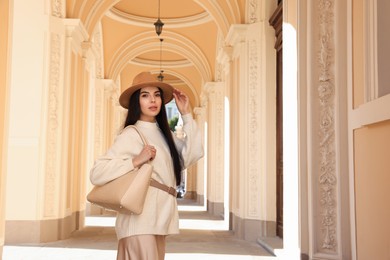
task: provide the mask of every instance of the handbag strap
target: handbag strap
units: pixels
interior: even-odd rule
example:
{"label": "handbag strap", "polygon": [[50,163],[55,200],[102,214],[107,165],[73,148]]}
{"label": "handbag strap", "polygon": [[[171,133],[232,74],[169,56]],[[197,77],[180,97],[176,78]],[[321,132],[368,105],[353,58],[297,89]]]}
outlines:
{"label": "handbag strap", "polygon": [[[171,195],[175,197],[177,197],[177,192],[175,188],[167,186],[168,185],[163,184],[152,178],[150,180],[150,186],[157,188],[166,192]],[[145,137],[135,125],[130,125],[126,127],[129,127],[134,128],[140,136],[144,144],[144,145],[148,145],[148,143]]]}
{"label": "handbag strap", "polygon": [[144,144],[144,145],[148,145],[148,143],[146,139],[139,129],[134,125],[130,125],[126,127],[129,127],[134,128],[137,132],[141,138],[141,139]]}

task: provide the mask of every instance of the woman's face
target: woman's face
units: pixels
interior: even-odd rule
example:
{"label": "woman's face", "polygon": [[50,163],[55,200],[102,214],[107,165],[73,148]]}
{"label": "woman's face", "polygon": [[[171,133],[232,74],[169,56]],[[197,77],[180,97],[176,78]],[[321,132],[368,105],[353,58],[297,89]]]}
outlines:
{"label": "woman's face", "polygon": [[151,122],[155,122],[155,117],[159,114],[161,107],[162,103],[161,94],[160,90],[156,87],[145,87],[140,89],[140,97],[139,99],[141,111],[140,120],[145,121]]}

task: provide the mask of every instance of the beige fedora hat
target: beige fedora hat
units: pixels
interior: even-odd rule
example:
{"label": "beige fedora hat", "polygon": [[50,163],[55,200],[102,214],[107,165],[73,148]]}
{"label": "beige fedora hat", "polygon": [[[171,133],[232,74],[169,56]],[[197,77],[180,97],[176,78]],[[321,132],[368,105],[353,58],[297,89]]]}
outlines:
{"label": "beige fedora hat", "polygon": [[119,98],[119,102],[121,106],[127,109],[129,106],[129,101],[132,94],[136,91],[144,87],[154,86],[162,89],[164,97],[164,100],[165,104],[171,101],[173,97],[173,87],[169,84],[158,81],[150,72],[142,72],[140,73],[134,77],[132,85],[125,90],[120,96]]}

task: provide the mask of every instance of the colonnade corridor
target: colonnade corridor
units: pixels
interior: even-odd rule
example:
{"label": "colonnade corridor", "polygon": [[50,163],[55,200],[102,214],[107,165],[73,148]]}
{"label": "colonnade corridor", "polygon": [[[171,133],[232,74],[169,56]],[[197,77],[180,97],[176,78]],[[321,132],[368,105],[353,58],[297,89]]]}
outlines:
{"label": "colonnade corridor", "polygon": [[[221,218],[210,216],[207,212],[204,206],[198,205],[193,200],[178,199],[180,219],[180,235],[168,236],[166,250],[167,250],[165,260],[187,259],[221,259],[236,260],[255,259],[260,260],[277,259],[264,249],[258,243],[236,239],[231,231],[227,230],[227,222]],[[116,259],[116,252],[117,242],[114,229],[115,215],[91,216],[86,217],[84,228],[73,233],[71,238],[54,242],[38,244],[8,244],[4,246],[3,260],[90,260],[111,260]]]}

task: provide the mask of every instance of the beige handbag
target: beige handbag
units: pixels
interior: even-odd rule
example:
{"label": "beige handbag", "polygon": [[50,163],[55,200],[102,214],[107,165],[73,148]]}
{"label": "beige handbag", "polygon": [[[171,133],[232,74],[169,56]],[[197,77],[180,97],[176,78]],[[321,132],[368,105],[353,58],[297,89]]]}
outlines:
{"label": "beige handbag", "polygon": [[[87,196],[87,200],[92,203],[108,209],[127,214],[141,214],[143,209],[144,204],[148,188],[150,184],[151,176],[153,168],[149,163],[144,163],[140,168],[136,168],[129,172],[101,186],[95,186]],[[137,131],[145,146],[147,142],[145,138],[135,125],[127,126],[132,127]]]}

